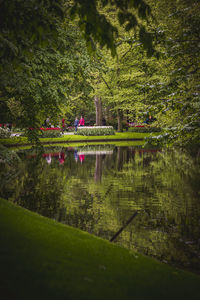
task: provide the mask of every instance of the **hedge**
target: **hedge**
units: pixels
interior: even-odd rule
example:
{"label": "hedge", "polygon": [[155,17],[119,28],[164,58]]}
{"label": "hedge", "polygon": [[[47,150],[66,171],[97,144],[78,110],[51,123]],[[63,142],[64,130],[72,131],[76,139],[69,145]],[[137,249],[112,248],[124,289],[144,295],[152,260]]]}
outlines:
{"label": "hedge", "polygon": [[131,132],[146,133],[156,132],[160,132],[163,130],[159,127],[153,127],[149,126],[146,126],[142,127],[133,127],[129,128],[130,133]]}

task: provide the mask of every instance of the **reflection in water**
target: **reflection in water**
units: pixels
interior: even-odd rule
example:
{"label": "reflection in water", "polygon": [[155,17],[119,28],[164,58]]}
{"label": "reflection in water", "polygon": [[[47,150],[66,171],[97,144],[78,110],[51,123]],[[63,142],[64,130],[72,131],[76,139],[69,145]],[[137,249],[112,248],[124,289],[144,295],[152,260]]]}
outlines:
{"label": "reflection in water", "polygon": [[[170,152],[164,152],[153,150],[138,149],[131,147],[115,147],[108,144],[106,147],[98,146],[75,148],[47,149],[45,154],[39,156],[33,153],[25,152],[19,153],[23,163],[16,167],[21,171],[12,181],[7,180],[9,169],[4,168],[2,191],[1,196],[16,202],[20,205],[63,223],[68,224],[110,240],[122,227],[123,229],[114,241],[119,244],[157,258],[163,261],[195,270],[200,271],[200,201],[199,174],[200,176],[199,162],[185,153],[176,151]],[[125,227],[126,223],[137,212],[137,217]]]}
{"label": "reflection in water", "polygon": [[96,154],[96,159],[95,170],[95,174],[94,179],[95,177],[95,182],[101,182],[102,172],[102,162],[103,158],[102,155]]}

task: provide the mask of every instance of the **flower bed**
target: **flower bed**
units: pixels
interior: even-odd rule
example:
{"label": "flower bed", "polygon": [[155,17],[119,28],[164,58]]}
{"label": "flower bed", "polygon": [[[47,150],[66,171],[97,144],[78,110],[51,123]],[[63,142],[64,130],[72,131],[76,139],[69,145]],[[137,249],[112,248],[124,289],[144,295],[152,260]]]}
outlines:
{"label": "flower bed", "polygon": [[113,135],[115,134],[114,130],[112,126],[80,126],[75,134],[87,136],[98,136]]}
{"label": "flower bed", "polygon": [[128,123],[129,128],[130,127],[135,127],[133,128],[138,127],[147,127],[148,125],[143,123],[139,123],[131,122],[133,123]]}
{"label": "flower bed", "polygon": [[[59,131],[62,130],[58,127],[50,127],[46,128],[45,126],[45,128],[41,127],[42,128],[38,128],[37,130],[48,131]],[[29,130],[35,130],[35,128],[29,128]]]}
{"label": "flower bed", "polygon": [[[36,130],[40,130],[40,137],[43,138],[51,138],[60,137],[61,135],[61,129],[59,127],[55,127],[45,128],[42,127]],[[35,130],[35,128],[28,128],[31,130]]]}
{"label": "flower bed", "polygon": [[53,130],[56,131],[54,130],[59,131],[62,130],[58,127],[51,127],[49,128],[40,128],[40,130],[44,131]]}

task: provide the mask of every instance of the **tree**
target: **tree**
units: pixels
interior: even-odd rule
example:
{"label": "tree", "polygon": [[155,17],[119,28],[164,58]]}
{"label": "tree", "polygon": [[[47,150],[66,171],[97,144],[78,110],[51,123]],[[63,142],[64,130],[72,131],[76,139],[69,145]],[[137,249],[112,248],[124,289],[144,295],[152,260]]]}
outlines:
{"label": "tree", "polygon": [[106,11],[108,16],[119,29],[119,33],[117,41],[117,57],[111,57],[110,52],[102,49],[100,58],[105,62],[105,66],[100,70],[99,75],[98,84],[95,84],[94,88],[96,92],[102,99],[105,108],[109,108],[109,111],[113,113],[113,118],[117,119],[118,126],[118,130],[122,131],[122,119],[133,121],[144,118],[141,114],[148,110],[148,106],[153,105],[153,101],[155,102],[156,95],[154,87],[160,84],[161,80],[165,80],[164,76],[160,76],[155,73],[159,71],[160,62],[154,57],[147,57],[143,47],[136,34],[132,29],[128,33],[123,26],[119,27],[118,19],[115,12]]}
{"label": "tree", "polygon": [[[199,143],[199,69],[198,65],[199,57],[199,14],[200,6],[197,0],[193,1],[192,6],[189,0],[173,1],[162,0],[156,3],[151,0],[145,2],[141,0],[121,1],[114,0],[88,1],[75,0],[69,1],[60,0],[54,1],[50,0],[43,2],[36,0],[28,1],[20,0],[0,1],[2,8],[0,18],[1,32],[0,63],[1,67],[0,82],[0,105],[3,117],[20,122],[25,127],[37,126],[46,112],[54,114],[61,108],[63,112],[68,112],[72,114],[75,110],[76,99],[81,99],[80,103],[85,103],[87,98],[92,103],[88,95],[92,87],[89,77],[90,72],[91,80],[96,67],[99,76],[96,96],[100,98],[118,119],[120,127],[120,118],[138,118],[141,112],[152,110],[156,116],[159,124],[173,128],[176,123],[176,131],[172,131],[171,135],[175,141]],[[96,66],[103,57],[108,60],[105,74]],[[107,52],[104,46],[111,50],[112,56],[118,53],[118,61]],[[96,50],[90,58],[87,53],[88,49]],[[65,101],[72,104],[69,109],[65,109]],[[87,51],[81,36],[82,31],[87,45]],[[157,53],[160,53],[160,61],[156,60]],[[98,52],[103,50],[104,54],[98,57]],[[146,49],[148,59],[142,49]],[[154,23],[151,18],[152,14],[155,18]],[[74,33],[73,25],[78,35]],[[74,18],[72,27],[71,18]]]}
{"label": "tree", "polygon": [[139,37],[141,41],[144,46],[148,51],[149,55],[153,53],[152,41],[148,32],[146,32],[145,27],[140,24],[140,19],[146,19],[151,16],[151,10],[149,6],[145,1],[141,0],[100,0],[102,1],[92,0],[89,1],[85,0],[73,0],[70,9],[70,13],[73,18],[77,14],[79,17],[79,27],[83,30],[85,38],[89,47],[93,49],[95,46],[94,42],[98,42],[101,47],[105,46],[110,49],[113,56],[116,55],[116,45],[115,41],[118,34],[118,28],[114,26],[104,13],[104,9],[107,8],[111,12],[116,10],[118,19],[121,25],[125,24],[126,31],[129,31],[130,29],[137,28],[139,32]]}
{"label": "tree", "polygon": [[[167,1],[163,0],[158,3],[149,0],[148,3],[152,9],[152,13],[155,17],[155,21],[146,24],[148,30],[155,37],[154,46],[160,57],[146,57],[141,43],[133,31],[127,32],[122,27],[118,27],[119,31],[117,47],[118,59],[111,58],[109,53],[104,52],[105,60],[107,60],[107,69],[98,87],[100,95],[105,104],[112,110],[118,112],[120,111],[131,120],[136,120],[142,118],[142,112],[150,112],[156,116],[157,120],[156,124],[170,129],[168,142],[171,141],[187,144],[199,144],[199,82],[198,84],[199,72],[198,64],[199,58],[199,35],[197,29],[199,26],[199,13],[200,5],[196,0],[191,7],[188,1]],[[110,14],[109,15],[113,20],[117,25],[116,13]]]}
{"label": "tree", "polygon": [[200,13],[200,5],[198,0],[192,2],[187,0],[175,1],[162,1],[156,2],[148,1],[152,8],[152,12],[157,20],[157,26],[152,26],[152,30],[156,33],[158,46],[163,48],[162,59],[168,59],[168,65],[165,69],[169,76],[169,81],[161,88],[165,90],[165,96],[164,100],[160,99],[158,106],[159,111],[158,118],[162,123],[163,119],[172,130],[169,133],[170,140],[176,143],[178,142],[185,145],[199,144],[200,138],[199,107],[200,103],[199,74],[199,69],[198,64],[200,55],[199,42],[199,31],[200,21],[199,17]]}
{"label": "tree", "polygon": [[[56,48],[50,46],[43,48],[34,46],[34,55],[30,56],[24,56],[17,68],[17,72],[15,69],[11,72],[4,72],[1,74],[2,82],[2,90],[1,97],[2,103],[9,108],[13,122],[22,127],[27,129],[30,127],[36,128],[40,127],[47,116],[50,116],[56,126],[60,114],[60,110],[64,105],[69,107],[69,103],[74,96],[84,99],[90,90],[90,86],[87,79],[91,66],[85,43],[78,30],[76,25],[69,22],[64,22],[57,30],[57,44]],[[38,138],[34,131],[27,131],[31,138]]]}
{"label": "tree", "polygon": [[[0,0],[1,8],[0,22],[1,32],[0,38],[1,42],[0,52],[1,56],[0,63],[0,95],[1,101],[0,105],[3,113],[9,115],[9,119],[18,123],[24,127],[37,127],[45,113],[49,113],[54,114],[66,93],[72,95],[78,86],[79,91],[83,88],[82,86],[84,71],[78,73],[78,77],[72,68],[77,69],[77,57],[71,61],[64,57],[69,52],[74,54],[81,51],[73,46],[74,41],[70,34],[70,28],[65,26],[73,16],[75,24],[77,24],[76,16],[79,17],[78,27],[84,32],[84,37],[89,48],[94,44],[92,40],[99,42],[101,46],[106,45],[111,51],[113,55],[116,54],[115,36],[117,35],[117,30],[104,15],[100,11],[101,8],[107,6],[117,9],[119,19],[122,24],[126,23],[126,30],[137,26],[144,37],[146,33],[140,25],[134,14],[145,20],[150,14],[150,8],[143,0],[137,1],[84,1],[76,0],[72,1],[56,0],[48,0],[44,2],[37,0],[28,1],[20,0],[12,0],[7,2]],[[64,82],[70,85],[70,81],[69,77],[73,79],[73,91],[69,88],[63,87]],[[68,37],[70,42],[67,46],[65,39],[69,29]],[[146,48],[148,43],[150,50],[151,46],[144,38],[143,42]],[[134,8],[135,12],[129,12],[129,8]],[[17,114],[13,112],[17,106]],[[69,75],[64,77],[64,72]]]}

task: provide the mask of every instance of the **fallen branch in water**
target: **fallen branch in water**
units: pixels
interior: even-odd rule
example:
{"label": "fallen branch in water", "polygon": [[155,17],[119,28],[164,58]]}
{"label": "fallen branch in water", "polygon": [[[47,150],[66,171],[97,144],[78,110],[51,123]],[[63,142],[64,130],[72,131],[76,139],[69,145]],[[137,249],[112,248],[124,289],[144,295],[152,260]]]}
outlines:
{"label": "fallen branch in water", "polygon": [[114,241],[119,234],[125,229],[125,226],[126,228],[128,224],[137,216],[138,212],[135,212],[128,220],[125,225],[121,227],[117,233],[110,239],[110,242]]}

